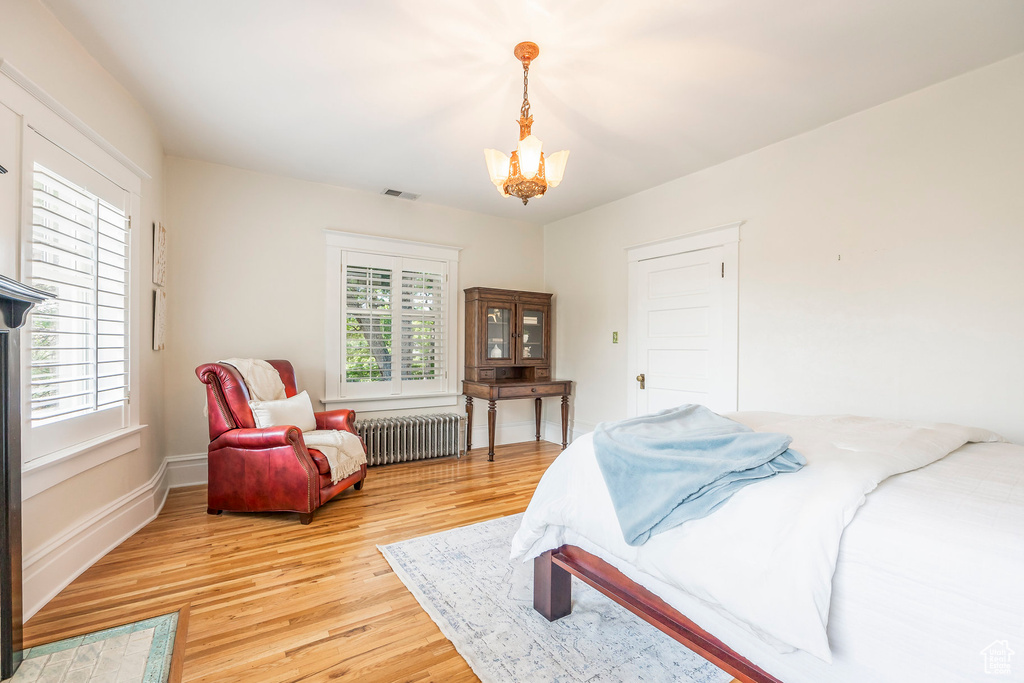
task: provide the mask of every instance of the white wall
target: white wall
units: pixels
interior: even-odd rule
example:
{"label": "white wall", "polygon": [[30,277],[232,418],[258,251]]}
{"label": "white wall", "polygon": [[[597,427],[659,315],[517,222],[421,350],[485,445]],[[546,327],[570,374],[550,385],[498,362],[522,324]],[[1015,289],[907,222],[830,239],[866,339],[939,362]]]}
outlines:
{"label": "white wall", "polygon": [[[326,228],[463,247],[459,267],[459,287],[484,286],[541,290],[543,285],[543,239],[541,226],[370,193],[258,173],[199,161],[168,157],[164,168],[169,250],[167,393],[168,452],[172,455],[205,454],[209,440],[207,422],[203,414],[205,390],[193,371],[200,364],[230,357],[283,358],[294,363],[299,387],[308,391],[317,410],[324,391],[325,242],[322,230]],[[527,428],[533,433],[533,409],[530,401],[507,401],[498,405],[499,432],[509,438]],[[474,443],[479,447],[481,430],[486,430],[486,410],[476,410]],[[461,352],[464,316],[460,294],[460,355],[457,368],[461,379],[464,362]],[[463,412],[461,403],[439,410]]]}
{"label": "white wall", "polygon": [[[555,292],[558,375],[578,380],[573,416],[584,431],[598,421],[623,417],[626,403],[626,246],[741,220],[739,344],[739,408],[812,414],[839,412],[967,423],[991,428],[1024,443],[1024,55],[1020,55],[733,160],[545,227],[545,282]],[[610,344],[614,330],[620,331],[620,344]]]}
{"label": "white wall", "polygon": [[[85,560],[102,551],[111,538],[117,539],[123,530],[117,530],[112,537],[103,536],[102,524],[121,507],[121,503],[152,481],[163,460],[163,357],[151,351],[151,297],[151,260],[143,258],[140,267],[144,296],[133,304],[131,313],[142,319],[141,359],[142,395],[131,399],[141,403],[141,421],[149,426],[143,433],[141,448],[80,474],[24,501],[24,557],[32,566],[26,566],[26,610],[32,611],[47,594],[89,564]],[[142,239],[141,254],[151,254],[150,222],[160,220],[162,196],[162,148],[154,126],[143,108],[96,62],[37,0],[4,0],[0,20],[0,55],[152,176],[142,184],[142,229],[134,231],[134,239]],[[0,273],[19,278],[18,219],[10,216],[11,206],[0,197],[0,247]],[[0,137],[10,133],[9,117],[0,114]],[[75,551],[68,550],[75,537],[93,544]]]}
{"label": "white wall", "polygon": [[19,269],[18,234],[19,207],[21,198],[20,187],[20,169],[17,165],[20,159],[21,118],[0,102],[0,164],[9,172],[0,176],[0,274],[15,278]]}

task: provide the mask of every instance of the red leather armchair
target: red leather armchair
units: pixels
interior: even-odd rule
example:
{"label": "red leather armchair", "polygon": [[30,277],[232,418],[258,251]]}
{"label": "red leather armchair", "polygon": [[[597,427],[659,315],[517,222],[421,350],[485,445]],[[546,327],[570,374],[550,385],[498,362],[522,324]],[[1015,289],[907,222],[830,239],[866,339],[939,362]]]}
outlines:
{"label": "red leather armchair", "polygon": [[[209,363],[198,367],[195,372],[207,389],[210,443],[208,449],[208,513],[219,514],[223,511],[298,511],[302,524],[310,524],[314,511],[350,486],[360,491],[366,475],[366,464],[359,471],[335,484],[331,483],[329,463],[320,451],[306,448],[301,432],[295,425],[257,429],[248,403],[249,393],[241,376],[233,366],[219,363]],[[355,433],[355,412],[349,409],[315,413],[317,429],[344,430]],[[289,398],[296,394],[294,371],[289,361],[269,360],[270,364],[279,372]]]}

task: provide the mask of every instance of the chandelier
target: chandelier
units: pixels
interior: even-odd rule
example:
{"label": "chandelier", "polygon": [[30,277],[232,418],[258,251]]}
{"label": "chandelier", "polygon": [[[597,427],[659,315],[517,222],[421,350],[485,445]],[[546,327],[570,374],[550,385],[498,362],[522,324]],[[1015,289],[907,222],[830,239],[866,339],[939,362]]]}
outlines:
{"label": "chandelier", "polygon": [[484,149],[486,165],[492,182],[503,196],[517,196],[525,206],[530,198],[542,196],[548,188],[556,187],[561,181],[569,154],[568,150],[559,151],[546,158],[542,151],[542,142],[531,133],[532,119],[528,97],[528,82],[529,64],[539,55],[539,47],[533,42],[522,42],[515,46],[514,55],[523,63],[524,75],[523,100],[519,122],[520,134],[517,148],[510,157],[495,149]]}

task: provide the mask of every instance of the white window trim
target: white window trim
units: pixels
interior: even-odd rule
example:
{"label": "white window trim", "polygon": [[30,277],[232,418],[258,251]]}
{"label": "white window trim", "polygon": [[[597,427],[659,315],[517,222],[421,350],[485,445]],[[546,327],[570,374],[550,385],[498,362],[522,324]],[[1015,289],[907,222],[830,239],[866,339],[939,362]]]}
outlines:
{"label": "white window trim", "polygon": [[426,395],[403,395],[390,398],[386,397],[370,398],[325,398],[320,401],[328,410],[343,409],[348,409],[360,412],[367,412],[449,406],[458,405],[460,394],[456,393],[445,392]]}
{"label": "white window trim", "polygon": [[[142,180],[151,178],[148,174],[7,61],[0,59],[0,103],[22,118],[21,143],[21,203],[18,221],[22,254],[18,279],[23,277],[31,232],[31,198],[26,189],[31,187],[32,160],[25,145],[32,135],[41,135],[105,176],[130,194],[130,215],[133,219],[132,229],[137,231],[141,212]],[[23,498],[28,498],[98,465],[141,448],[141,433],[147,426],[140,423],[140,355],[141,323],[138,304],[142,291],[140,259],[142,239],[133,235],[130,254],[129,324],[130,346],[129,356],[130,392],[128,426],[23,463]],[[22,455],[32,452],[31,425],[27,386],[22,386],[22,399],[26,402],[22,414]],[[22,381],[27,382],[31,374],[28,370],[28,354],[23,354]],[[29,348],[30,339],[27,327],[22,330],[21,348]]]}
{"label": "white window trim", "polygon": [[26,500],[54,486],[83,472],[138,449],[141,447],[141,434],[147,425],[136,425],[115,431],[65,449],[59,450],[24,464],[22,475],[22,499]]}
{"label": "white window trim", "polygon": [[[325,339],[326,358],[325,369],[325,398],[320,402],[329,409],[342,408],[366,411],[390,410],[452,405],[456,405],[460,394],[458,390],[458,261],[461,248],[399,239],[325,229],[326,253]],[[435,260],[447,262],[448,285],[446,289],[446,329],[450,331],[446,340],[445,355],[445,375],[442,391],[427,394],[363,397],[345,397],[342,379],[343,322],[341,313],[343,292],[342,271],[342,252],[355,252]]]}

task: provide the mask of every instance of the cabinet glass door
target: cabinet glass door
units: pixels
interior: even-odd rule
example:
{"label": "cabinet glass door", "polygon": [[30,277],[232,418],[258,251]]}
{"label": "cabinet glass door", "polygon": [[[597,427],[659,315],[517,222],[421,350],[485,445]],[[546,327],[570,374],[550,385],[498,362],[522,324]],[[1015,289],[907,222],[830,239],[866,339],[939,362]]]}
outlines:
{"label": "cabinet glass door", "polygon": [[520,328],[521,332],[521,359],[524,361],[544,359],[545,317],[545,311],[539,308],[533,309],[523,307],[521,314]]}
{"label": "cabinet glass door", "polygon": [[512,308],[486,307],[486,357],[490,360],[507,360],[511,358],[512,347],[511,343],[512,337]]}

